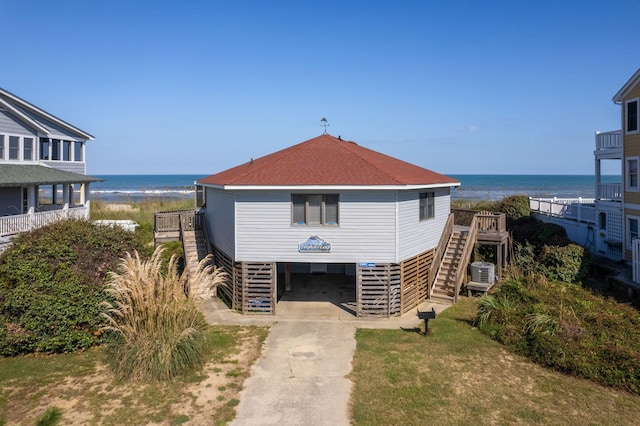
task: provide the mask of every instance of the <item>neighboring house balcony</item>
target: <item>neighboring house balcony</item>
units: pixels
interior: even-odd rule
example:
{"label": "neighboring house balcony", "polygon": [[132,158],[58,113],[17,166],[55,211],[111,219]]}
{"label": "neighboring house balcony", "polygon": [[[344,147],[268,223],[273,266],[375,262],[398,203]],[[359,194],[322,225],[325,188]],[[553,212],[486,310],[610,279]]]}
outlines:
{"label": "neighboring house balcony", "polygon": [[622,159],[622,130],[614,130],[616,131],[602,132],[596,132],[595,137],[596,146],[594,153],[597,159]]}
{"label": "neighboring house balcony", "polygon": [[621,202],[623,199],[623,185],[620,183],[607,183],[603,184],[601,183],[597,185],[596,191],[597,189],[596,199],[602,201],[616,201]]}

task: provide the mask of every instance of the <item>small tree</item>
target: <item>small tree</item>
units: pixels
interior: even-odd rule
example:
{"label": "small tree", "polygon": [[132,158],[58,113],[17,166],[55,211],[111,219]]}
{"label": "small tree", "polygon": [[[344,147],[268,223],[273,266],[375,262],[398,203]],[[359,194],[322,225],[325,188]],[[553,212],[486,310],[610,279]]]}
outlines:
{"label": "small tree", "polygon": [[[164,380],[202,366],[206,353],[206,337],[204,333],[208,326],[199,306],[199,300],[189,290],[188,273],[178,274],[176,256],[171,257],[167,270],[163,274],[162,259],[163,248],[158,247],[149,261],[142,260],[137,252],[127,253],[121,261],[121,273],[111,273],[111,279],[106,291],[115,299],[114,303],[104,302],[100,305],[107,311],[101,314],[110,324],[103,329],[112,333],[113,339],[110,348],[112,353],[111,362],[114,372],[121,378],[139,378],[145,380]],[[192,282],[197,282],[210,290],[214,289],[225,281],[225,274],[210,264],[210,256],[201,262],[197,276],[191,278]]]}

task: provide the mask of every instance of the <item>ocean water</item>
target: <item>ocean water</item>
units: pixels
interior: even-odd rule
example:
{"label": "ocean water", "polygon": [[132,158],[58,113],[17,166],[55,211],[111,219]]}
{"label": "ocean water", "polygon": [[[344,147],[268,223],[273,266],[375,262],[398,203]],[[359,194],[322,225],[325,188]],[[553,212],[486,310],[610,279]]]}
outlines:
{"label": "ocean water", "polygon": [[[573,198],[577,197],[590,198],[595,197],[595,177],[591,175],[449,175],[461,181],[460,187],[452,191],[452,200],[499,200],[510,195],[524,195],[545,198],[553,197],[562,198]],[[138,200],[147,197],[174,197],[189,198],[194,196],[194,181],[207,175],[100,175],[106,181],[93,183],[90,188],[93,198],[114,201]],[[602,176],[602,183],[621,183],[621,176]]]}

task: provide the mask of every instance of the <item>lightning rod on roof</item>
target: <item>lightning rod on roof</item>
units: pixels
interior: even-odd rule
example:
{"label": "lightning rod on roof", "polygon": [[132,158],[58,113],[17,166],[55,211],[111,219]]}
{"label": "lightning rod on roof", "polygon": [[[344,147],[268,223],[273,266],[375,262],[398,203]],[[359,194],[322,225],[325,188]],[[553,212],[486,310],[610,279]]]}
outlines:
{"label": "lightning rod on roof", "polygon": [[326,134],[327,132],[326,128],[330,125],[325,117],[324,116],[321,120],[321,127],[325,128],[324,129],[323,134]]}

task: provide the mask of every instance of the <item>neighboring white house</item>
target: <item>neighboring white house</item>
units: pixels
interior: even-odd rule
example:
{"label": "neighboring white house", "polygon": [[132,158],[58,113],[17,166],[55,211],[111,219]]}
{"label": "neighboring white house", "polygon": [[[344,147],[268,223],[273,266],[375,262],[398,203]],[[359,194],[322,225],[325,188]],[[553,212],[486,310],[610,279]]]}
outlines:
{"label": "neighboring white house", "polygon": [[[621,116],[622,129],[606,132],[596,132],[594,156],[595,162],[595,199],[530,199],[531,210],[542,220],[559,224],[564,227],[572,240],[587,247],[594,253],[616,261],[633,259],[632,251],[633,241],[637,239],[640,217],[640,194],[638,180],[638,175],[640,152],[640,135],[638,131],[640,86],[640,69],[631,78],[613,97],[614,103],[621,106]],[[602,170],[619,170],[619,174],[611,181],[604,182]],[[605,162],[610,163],[607,167],[603,167]]]}
{"label": "neighboring white house", "polygon": [[5,242],[13,235],[68,217],[81,218],[89,218],[89,183],[102,180],[86,175],[86,141],[94,139],[91,135],[37,107],[9,92],[0,88],[0,243]]}
{"label": "neighboring white house", "polygon": [[[360,315],[374,314],[381,309],[388,315],[398,315],[414,307],[418,302],[401,303],[402,296],[419,287],[425,299],[428,284],[426,275],[450,214],[450,190],[460,184],[457,180],[380,153],[328,134],[317,137],[197,181],[196,185],[203,187],[207,230],[216,255],[216,262],[233,272],[232,283],[227,295],[233,307],[243,312],[256,311],[274,312],[277,299],[277,272],[285,275],[287,284],[291,273],[327,272],[352,276],[357,292],[357,309]],[[411,278],[403,268],[410,264],[421,270],[420,278]]]}

